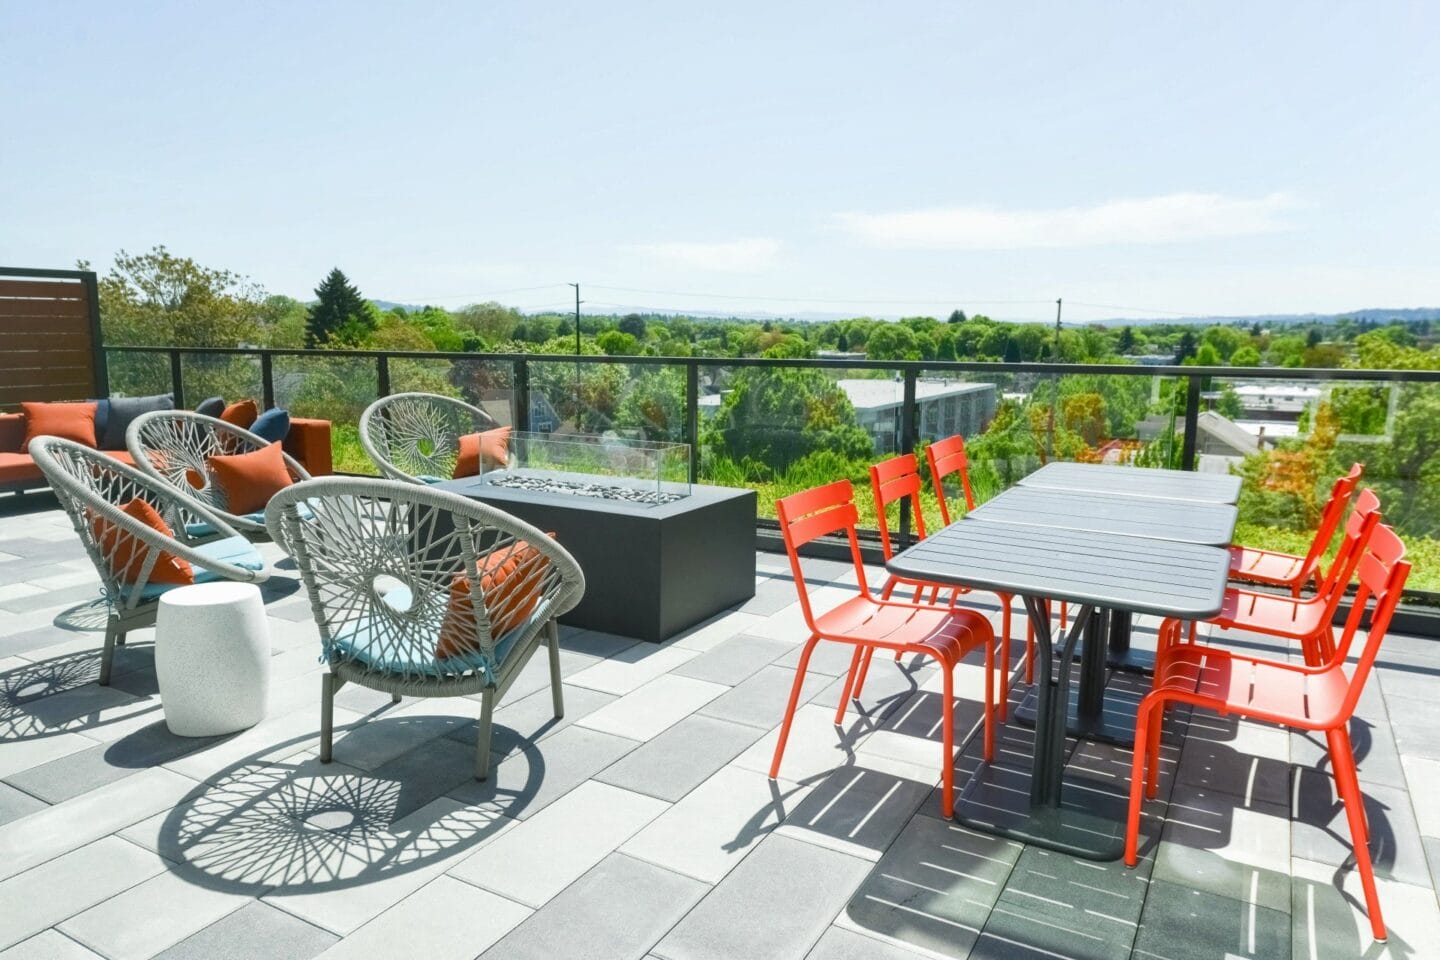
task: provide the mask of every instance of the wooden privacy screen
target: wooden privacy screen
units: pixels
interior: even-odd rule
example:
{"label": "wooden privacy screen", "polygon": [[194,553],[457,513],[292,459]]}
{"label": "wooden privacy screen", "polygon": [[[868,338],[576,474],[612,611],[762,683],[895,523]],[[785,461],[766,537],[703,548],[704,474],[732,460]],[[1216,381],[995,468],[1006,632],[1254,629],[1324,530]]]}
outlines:
{"label": "wooden privacy screen", "polygon": [[104,397],[108,392],[99,338],[95,275],[85,271],[0,270],[0,411],[15,411],[21,401],[65,401]]}

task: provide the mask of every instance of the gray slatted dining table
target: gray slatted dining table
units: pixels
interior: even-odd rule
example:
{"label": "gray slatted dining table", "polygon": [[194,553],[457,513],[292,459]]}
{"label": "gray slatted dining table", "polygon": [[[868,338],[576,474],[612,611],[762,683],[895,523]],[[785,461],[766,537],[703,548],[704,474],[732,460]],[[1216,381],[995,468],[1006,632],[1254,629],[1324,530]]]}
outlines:
{"label": "gray slatted dining table", "polygon": [[1066,462],[1053,462],[1042,467],[1019,481],[1020,486],[1077,492],[1089,492],[1182,501],[1192,503],[1234,504],[1238,501],[1242,481],[1238,476],[1166,469]]}
{"label": "gray slatted dining table", "polygon": [[[987,764],[969,781],[957,807],[957,818],[969,826],[1080,856],[1103,860],[1119,857],[1123,842],[1123,818],[1105,815],[1085,806],[1084,798],[1096,791],[1076,790],[1078,801],[1061,805],[1072,662],[1077,642],[1097,611],[1119,611],[1200,621],[1216,614],[1221,609],[1228,570],[1228,551],[1215,546],[1119,534],[1105,530],[1075,530],[1026,524],[963,519],[894,556],[886,565],[889,572],[906,578],[1022,595],[1035,632],[1037,662],[1035,745],[1030,781],[1030,808],[1013,819],[997,820],[990,805],[974,801],[977,784],[985,781]],[[1046,598],[1077,604],[1075,625],[1065,632],[1057,655],[1045,606]],[[1094,717],[1103,714],[1103,657],[1096,690],[1092,673],[1083,671],[1079,706]],[[1103,652],[1098,636],[1090,646]]]}

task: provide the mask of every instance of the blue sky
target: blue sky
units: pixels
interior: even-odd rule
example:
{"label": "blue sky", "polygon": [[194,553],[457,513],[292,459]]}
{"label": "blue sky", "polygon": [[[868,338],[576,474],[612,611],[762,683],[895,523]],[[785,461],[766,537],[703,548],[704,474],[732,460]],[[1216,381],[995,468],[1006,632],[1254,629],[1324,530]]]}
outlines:
{"label": "blue sky", "polygon": [[249,275],[272,291],[303,297],[337,264],[370,296],[453,306],[489,296],[529,308],[564,302],[574,279],[597,311],[614,304],[696,309],[908,313],[968,309],[1016,319],[1049,317],[1063,295],[1068,319],[1140,314],[1297,312],[1440,304],[1440,3],[779,3],[45,4],[0,0],[0,264],[59,267],[156,245]]}

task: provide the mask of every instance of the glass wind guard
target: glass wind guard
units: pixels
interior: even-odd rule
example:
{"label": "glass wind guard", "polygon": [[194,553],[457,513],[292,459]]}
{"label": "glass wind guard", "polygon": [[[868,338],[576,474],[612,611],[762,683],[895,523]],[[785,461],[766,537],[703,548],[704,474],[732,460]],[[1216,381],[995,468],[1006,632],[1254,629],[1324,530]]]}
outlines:
{"label": "glass wind guard", "polygon": [[646,506],[668,504],[691,494],[689,474],[690,448],[688,444],[627,439],[613,436],[563,435],[516,431],[510,434],[509,463],[503,468],[490,467],[481,474],[482,483],[546,494],[589,497]]}

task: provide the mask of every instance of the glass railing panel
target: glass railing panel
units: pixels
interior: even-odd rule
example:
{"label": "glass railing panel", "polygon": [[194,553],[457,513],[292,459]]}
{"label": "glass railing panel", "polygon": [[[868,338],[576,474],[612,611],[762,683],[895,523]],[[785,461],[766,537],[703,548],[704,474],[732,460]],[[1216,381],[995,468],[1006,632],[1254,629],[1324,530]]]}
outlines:
{"label": "glass railing panel", "polygon": [[378,471],[359,444],[358,423],[361,412],[378,397],[376,359],[368,357],[281,356],[273,358],[273,376],[276,405],[289,411],[293,416],[331,420],[333,465],[336,472],[377,475]]}
{"label": "glass railing panel", "polygon": [[193,410],[205,399],[218,396],[228,403],[251,398],[263,407],[263,389],[260,357],[256,355],[193,352],[181,352],[180,363],[183,381],[185,406]]}
{"label": "glass railing panel", "polygon": [[774,518],[776,499],[801,490],[846,478],[853,481],[862,527],[873,528],[876,524],[873,500],[869,492],[869,466],[899,450],[904,385],[893,371],[823,368],[716,365],[700,367],[700,483],[757,488],[761,517]]}
{"label": "glass railing panel", "polygon": [[634,363],[619,359],[581,363],[556,359],[529,359],[530,429],[534,432],[562,432],[597,436],[612,435],[625,439],[664,442],[686,441],[685,372],[684,366]]}
{"label": "glass railing panel", "polygon": [[488,360],[477,357],[459,356],[452,359],[419,359],[389,358],[391,393],[414,392],[431,393],[460,398],[484,410],[503,426],[514,426],[514,381],[512,365],[507,361]]}
{"label": "glass railing panel", "polygon": [[105,352],[110,395],[133,397],[168,393],[172,391],[172,382],[169,355],[164,352],[149,353],[109,350]]}

